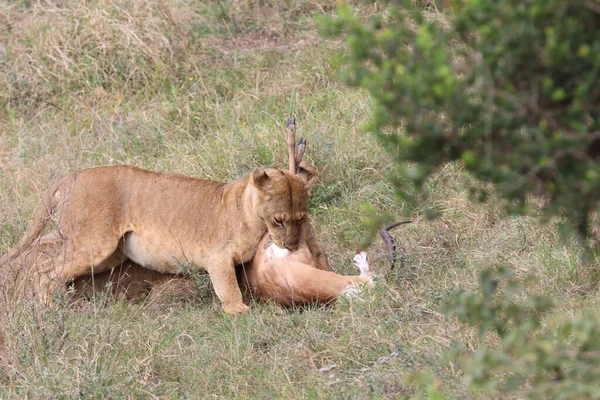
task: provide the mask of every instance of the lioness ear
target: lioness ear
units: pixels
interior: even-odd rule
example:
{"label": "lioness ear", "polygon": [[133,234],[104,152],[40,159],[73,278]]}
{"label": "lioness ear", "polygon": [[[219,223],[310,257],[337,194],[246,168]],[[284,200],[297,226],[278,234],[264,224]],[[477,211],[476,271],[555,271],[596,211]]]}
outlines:
{"label": "lioness ear", "polygon": [[316,169],[314,166],[304,161],[302,161],[299,166],[297,174],[304,182],[306,186],[309,191],[313,188],[317,180]]}
{"label": "lioness ear", "polygon": [[252,173],[251,177],[251,181],[256,188],[262,189],[266,183],[270,178],[269,177],[264,169],[257,169]]}

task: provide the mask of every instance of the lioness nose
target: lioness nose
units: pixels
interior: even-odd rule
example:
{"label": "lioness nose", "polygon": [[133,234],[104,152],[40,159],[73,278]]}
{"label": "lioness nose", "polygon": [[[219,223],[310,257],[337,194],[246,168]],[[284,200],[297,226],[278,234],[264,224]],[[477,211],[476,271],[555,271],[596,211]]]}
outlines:
{"label": "lioness nose", "polygon": [[287,241],[284,243],[284,247],[287,249],[292,251],[297,249],[298,247],[298,242],[297,240],[295,241]]}

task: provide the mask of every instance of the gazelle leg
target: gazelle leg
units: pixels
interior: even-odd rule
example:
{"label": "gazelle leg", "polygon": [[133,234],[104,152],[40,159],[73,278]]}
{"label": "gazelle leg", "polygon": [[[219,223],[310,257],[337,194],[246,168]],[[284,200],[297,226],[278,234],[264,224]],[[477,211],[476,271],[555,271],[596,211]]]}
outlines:
{"label": "gazelle leg", "polygon": [[296,123],[295,119],[287,119],[287,140],[289,160],[289,171],[294,174],[297,173],[296,163],[295,146]]}

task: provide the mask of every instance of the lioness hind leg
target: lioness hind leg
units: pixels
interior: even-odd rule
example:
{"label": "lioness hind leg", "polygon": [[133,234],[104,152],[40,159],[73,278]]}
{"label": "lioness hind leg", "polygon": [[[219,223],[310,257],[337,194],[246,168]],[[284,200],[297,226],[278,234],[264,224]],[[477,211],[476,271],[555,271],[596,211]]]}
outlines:
{"label": "lioness hind leg", "polygon": [[66,282],[75,278],[94,272],[101,272],[117,265],[120,259],[118,249],[117,251],[118,239],[113,246],[105,246],[104,248],[93,250],[83,249],[76,251],[72,248],[72,244],[58,238],[54,245],[54,251],[47,257],[35,266],[33,272],[33,281],[34,289],[39,302],[45,305],[50,304],[55,289],[64,289]]}

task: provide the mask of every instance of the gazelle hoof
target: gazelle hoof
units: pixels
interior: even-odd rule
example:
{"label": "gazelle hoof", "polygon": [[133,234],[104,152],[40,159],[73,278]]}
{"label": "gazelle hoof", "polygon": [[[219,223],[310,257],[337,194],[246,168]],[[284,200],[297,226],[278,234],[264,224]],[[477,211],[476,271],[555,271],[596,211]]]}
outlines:
{"label": "gazelle hoof", "polygon": [[353,261],[354,265],[358,268],[360,272],[360,276],[367,277],[365,276],[370,276],[370,271],[369,266],[367,260],[367,256],[365,252],[364,251],[360,251],[354,256]]}

